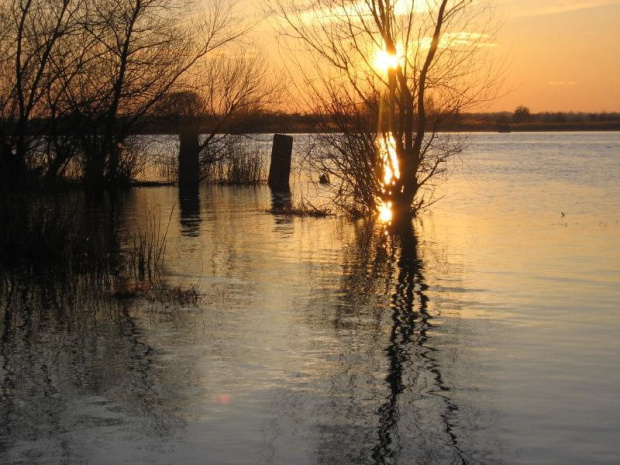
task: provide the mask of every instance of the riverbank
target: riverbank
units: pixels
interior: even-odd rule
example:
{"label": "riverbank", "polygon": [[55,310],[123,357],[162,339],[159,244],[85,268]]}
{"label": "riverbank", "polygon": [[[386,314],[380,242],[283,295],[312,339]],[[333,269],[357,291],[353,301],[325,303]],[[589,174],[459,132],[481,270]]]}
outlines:
{"label": "riverbank", "polygon": [[[468,115],[453,121],[447,121],[440,126],[441,132],[567,132],[594,131],[620,131],[620,114],[617,118],[613,115],[573,115],[569,117],[562,114],[557,119],[565,119],[556,121],[534,115],[530,121],[515,121],[503,114],[493,114],[491,115]],[[341,132],[341,129],[331,124],[328,119],[315,115],[268,114],[249,118],[233,126],[234,130],[229,132],[242,134],[279,133],[296,134],[311,134],[331,132]],[[177,134],[179,130],[178,125],[162,120],[153,120],[138,130],[139,134],[163,135]],[[212,132],[212,125],[208,120],[191,122],[200,128],[200,132],[207,134]]]}

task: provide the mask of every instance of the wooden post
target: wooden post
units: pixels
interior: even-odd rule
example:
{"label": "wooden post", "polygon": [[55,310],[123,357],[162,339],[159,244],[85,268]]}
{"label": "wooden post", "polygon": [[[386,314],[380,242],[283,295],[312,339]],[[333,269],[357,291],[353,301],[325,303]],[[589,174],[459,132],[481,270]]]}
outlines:
{"label": "wooden post", "polygon": [[201,214],[200,206],[200,192],[198,184],[194,185],[186,185],[180,184],[179,189],[180,219],[181,231],[181,235],[191,237],[198,237],[200,234]]}
{"label": "wooden post", "polygon": [[179,135],[180,141],[179,161],[178,172],[178,184],[184,186],[196,186],[199,184],[200,176],[199,152],[200,154],[199,135],[197,130],[182,130]]}
{"label": "wooden post", "polygon": [[275,134],[273,142],[269,175],[268,184],[271,189],[278,192],[286,191],[290,191],[289,181],[291,166],[291,161],[293,141],[293,137],[279,134]]}

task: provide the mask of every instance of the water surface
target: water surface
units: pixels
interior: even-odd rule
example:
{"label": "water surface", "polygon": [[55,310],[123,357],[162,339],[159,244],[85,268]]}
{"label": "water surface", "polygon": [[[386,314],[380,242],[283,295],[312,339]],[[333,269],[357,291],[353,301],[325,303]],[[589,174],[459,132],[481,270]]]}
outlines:
{"label": "water surface", "polygon": [[136,189],[119,201],[116,214],[124,229],[143,224],[154,211],[166,220],[172,211],[166,256],[166,273],[175,284],[196,287],[201,294],[200,304],[181,309],[149,302],[95,298],[79,282],[60,285],[52,279],[26,280],[4,273],[0,293],[0,464],[90,463],[340,464],[517,463],[617,463],[620,459],[620,370],[620,146],[620,133],[474,134],[452,177],[436,189],[445,198],[413,224],[413,228],[390,236],[380,225],[337,218],[296,218],[267,214],[273,200],[267,188],[204,187],[192,193],[174,188]]}

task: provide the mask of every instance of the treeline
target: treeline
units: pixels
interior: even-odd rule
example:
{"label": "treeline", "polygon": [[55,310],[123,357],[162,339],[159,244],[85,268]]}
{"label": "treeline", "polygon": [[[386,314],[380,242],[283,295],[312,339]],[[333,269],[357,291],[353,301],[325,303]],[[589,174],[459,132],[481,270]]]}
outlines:
{"label": "treeline", "polygon": [[484,113],[465,115],[465,118],[478,123],[491,124],[514,124],[537,123],[575,123],[612,122],[620,122],[620,113],[614,112],[548,112],[532,113],[528,107],[520,106],[513,112]]}
{"label": "treeline", "polygon": [[250,54],[239,40],[252,26],[236,17],[232,2],[220,0],[202,3],[186,0],[0,0],[0,188],[55,182],[66,177],[78,178],[91,187],[98,188],[128,183],[134,174],[139,147],[127,137],[140,132],[154,119],[166,120],[171,128],[180,119],[210,117],[217,133],[228,131],[236,115],[259,110],[273,97],[273,86],[267,77],[265,61],[253,50]]}
{"label": "treeline", "polygon": [[[441,131],[496,131],[508,129],[518,131],[552,130],[556,131],[569,130],[620,130],[620,113],[611,113],[551,112],[532,114],[525,118],[516,117],[510,112],[496,112],[494,113],[473,113],[453,115],[442,121]],[[296,133],[338,132],[340,128],[333,123],[333,119],[328,115],[308,113],[290,113],[267,111],[257,111],[237,115],[231,118],[230,131],[241,133],[273,133],[277,132]],[[164,116],[156,116],[145,122],[137,131],[143,134],[176,134],[179,126],[194,125],[203,133],[209,133],[216,128],[218,119],[206,116],[195,118],[190,118],[184,121],[171,121]]]}

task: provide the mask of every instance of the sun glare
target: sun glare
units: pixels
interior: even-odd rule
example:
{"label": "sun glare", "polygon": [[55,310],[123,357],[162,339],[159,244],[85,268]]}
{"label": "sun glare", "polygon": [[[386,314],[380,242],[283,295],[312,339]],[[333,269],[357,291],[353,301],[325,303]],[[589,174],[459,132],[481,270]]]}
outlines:
{"label": "sun glare", "polygon": [[397,69],[399,66],[403,55],[401,46],[398,46],[396,52],[397,53],[391,53],[385,50],[378,50],[376,54],[374,65],[377,70],[382,72],[386,72],[392,69]]}

